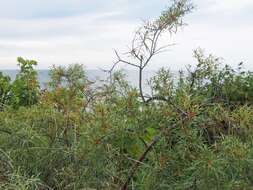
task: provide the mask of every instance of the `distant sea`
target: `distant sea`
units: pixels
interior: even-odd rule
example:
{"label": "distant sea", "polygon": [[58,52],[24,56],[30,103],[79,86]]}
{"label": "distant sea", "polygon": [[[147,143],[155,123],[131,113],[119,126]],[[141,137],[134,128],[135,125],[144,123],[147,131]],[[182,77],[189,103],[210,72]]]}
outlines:
{"label": "distant sea", "polygon": [[[107,78],[108,76],[109,75],[101,70],[86,70],[86,72],[88,79],[93,81],[96,80],[103,80]],[[126,80],[132,85],[136,87],[138,86],[138,71],[136,70],[126,70],[124,72],[126,76]],[[46,84],[49,80],[49,70],[37,70],[38,74],[38,77],[40,84],[41,87],[44,88]],[[157,73],[154,71],[150,71],[150,70],[148,71],[144,71],[143,76],[143,82],[144,90],[146,89],[147,91],[147,82],[145,82]],[[14,80],[16,75],[18,72],[18,70],[2,70],[3,73],[10,76],[12,80]]]}

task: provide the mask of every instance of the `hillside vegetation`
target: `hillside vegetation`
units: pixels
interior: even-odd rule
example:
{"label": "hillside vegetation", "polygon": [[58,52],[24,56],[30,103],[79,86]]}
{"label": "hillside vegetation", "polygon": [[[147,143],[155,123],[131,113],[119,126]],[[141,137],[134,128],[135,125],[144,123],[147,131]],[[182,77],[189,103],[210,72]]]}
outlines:
{"label": "hillside vegetation", "polygon": [[[186,71],[179,71],[176,76],[166,69],[162,68],[148,82],[152,94],[146,94],[142,89],[142,79],[143,71],[148,64],[152,64],[152,58],[164,50],[165,46],[159,48],[158,43],[161,35],[168,33],[172,34],[176,33],[178,28],[184,25],[182,18],[193,9],[187,0],[174,1],[161,15],[157,20],[147,22],[136,32],[130,53],[130,61],[124,58],[116,51],[117,60],[108,74],[108,80],[98,83],[88,80],[82,65],[75,64],[68,67],[53,67],[50,71],[50,79],[45,90],[40,90],[36,69],[37,61],[18,58],[18,63],[20,70],[15,80],[11,81],[10,77],[0,73],[0,189],[13,190],[119,190],[172,190],[177,189],[184,190],[225,189],[232,190],[253,189],[253,72],[245,71],[241,62],[236,69],[223,64],[220,59],[212,55],[205,55],[204,51],[200,49],[194,51],[196,65],[188,66]],[[139,70],[139,84],[138,88],[129,85],[123,73],[115,70],[116,65],[122,63],[127,64]]]}

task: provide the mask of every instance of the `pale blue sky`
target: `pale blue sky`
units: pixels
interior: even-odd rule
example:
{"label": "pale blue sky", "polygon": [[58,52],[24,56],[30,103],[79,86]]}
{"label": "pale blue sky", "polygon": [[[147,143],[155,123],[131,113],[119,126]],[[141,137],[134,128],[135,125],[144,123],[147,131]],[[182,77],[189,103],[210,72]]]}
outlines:
{"label": "pale blue sky", "polygon": [[[61,65],[65,65],[73,63],[83,63],[88,69],[101,68],[108,68],[113,62],[115,57],[113,53],[113,48],[123,52],[131,40],[134,30],[141,25],[142,20],[156,18],[159,14],[168,4],[169,0],[7,0],[0,0],[0,69],[9,69],[16,68],[16,57],[21,56],[35,59],[39,61],[39,68],[45,69],[50,67],[52,64]],[[253,0],[192,0],[196,7],[195,11],[184,19],[189,24],[181,30],[172,39],[164,38],[162,43],[173,42],[178,43],[169,52],[156,58],[151,64],[149,68],[154,69],[162,66],[166,66],[172,69],[182,68],[187,64],[193,64],[192,51],[199,47],[204,48],[207,53],[212,53],[219,57],[223,57],[225,63],[235,65],[241,61],[245,61],[245,67],[253,70]]]}

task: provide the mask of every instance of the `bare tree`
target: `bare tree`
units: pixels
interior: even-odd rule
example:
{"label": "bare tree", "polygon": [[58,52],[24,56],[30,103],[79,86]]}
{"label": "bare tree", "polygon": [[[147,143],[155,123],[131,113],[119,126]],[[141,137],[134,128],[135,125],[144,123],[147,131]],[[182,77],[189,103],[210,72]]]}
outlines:
{"label": "bare tree", "polygon": [[110,76],[118,63],[124,63],[133,67],[137,68],[139,72],[139,90],[140,96],[143,102],[146,102],[146,99],[143,93],[143,89],[142,85],[143,79],[143,71],[146,67],[152,60],[153,57],[158,54],[164,52],[168,50],[167,48],[174,44],[168,44],[164,46],[158,46],[161,39],[162,34],[167,32],[170,34],[175,34],[178,30],[179,27],[185,25],[182,19],[188,13],[193,9],[193,5],[187,0],[173,0],[170,6],[166,10],[162,12],[158,19],[151,21],[144,22],[143,26],[142,26],[136,31],[131,44],[130,51],[126,53],[124,59],[115,49],[115,53],[117,57],[117,60],[109,71]]}

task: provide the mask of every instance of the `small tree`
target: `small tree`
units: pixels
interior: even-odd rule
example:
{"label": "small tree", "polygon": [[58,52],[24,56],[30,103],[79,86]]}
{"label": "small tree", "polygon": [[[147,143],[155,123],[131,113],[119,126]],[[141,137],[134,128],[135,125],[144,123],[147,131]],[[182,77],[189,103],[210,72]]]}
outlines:
{"label": "small tree", "polygon": [[71,64],[68,68],[62,67],[55,67],[55,66],[50,70],[49,74],[51,79],[48,84],[48,89],[46,93],[44,95],[44,102],[47,102],[54,105],[58,110],[64,112],[62,113],[67,113],[73,111],[80,111],[83,107],[85,103],[84,104],[85,95],[88,85],[88,80],[82,65],[76,64],[72,65]]}
{"label": "small tree", "polygon": [[139,71],[139,90],[140,96],[143,102],[147,101],[146,100],[143,92],[142,83],[143,75],[143,71],[146,67],[152,60],[154,56],[167,50],[172,44],[168,44],[164,46],[159,46],[160,41],[163,34],[167,32],[171,34],[175,34],[178,30],[178,28],[184,26],[183,17],[193,9],[193,5],[187,0],[173,0],[171,6],[164,11],[162,13],[156,20],[152,21],[148,21],[143,24],[136,32],[132,41],[130,50],[127,54],[127,58],[122,58],[116,50],[115,53],[118,59],[113,66],[109,71],[109,73],[112,73],[115,67],[119,63],[124,63],[131,66],[136,67]]}
{"label": "small tree", "polygon": [[40,86],[37,77],[37,72],[34,68],[37,64],[37,62],[33,60],[26,60],[21,57],[17,57],[18,64],[19,68],[20,66],[20,71],[17,75],[12,85],[12,89],[11,90],[13,94],[12,103],[13,107],[25,106],[29,106],[33,105],[37,103],[39,99]]}
{"label": "small tree", "polygon": [[[46,105],[52,106],[62,113],[65,119],[65,123],[62,127],[64,141],[67,146],[70,146],[72,142],[76,142],[78,136],[82,110],[86,107],[87,103],[86,94],[88,91],[89,83],[82,65],[76,64],[66,67],[54,67],[50,70],[49,74],[50,76],[50,80],[48,84],[48,89],[44,93],[42,97],[42,103]],[[74,140],[70,138],[74,135]]]}
{"label": "small tree", "polygon": [[[178,31],[178,28],[184,26],[183,17],[193,9],[193,5],[187,0],[174,0],[169,8],[162,12],[158,19],[152,21],[148,21],[143,24],[136,32],[133,39],[131,44],[130,51],[126,53],[127,57],[122,57],[115,49],[115,53],[117,57],[117,60],[109,71],[111,77],[114,69],[118,63],[124,63],[133,67],[137,68],[139,72],[139,93],[141,98],[144,103],[157,99],[167,101],[172,105],[175,110],[181,112],[183,121],[186,118],[187,114],[182,110],[175,105],[169,100],[163,98],[157,97],[148,97],[148,98],[144,95],[142,83],[143,83],[143,71],[152,60],[154,56],[158,54],[168,50],[167,48],[174,44],[168,44],[164,46],[159,45],[161,40],[161,36],[165,33],[174,34]],[[148,153],[152,148],[158,142],[160,138],[155,136],[153,140],[143,153],[137,161],[140,161],[134,165],[127,179],[121,188],[121,190],[127,190],[128,186],[136,171],[140,164],[138,163],[143,161]],[[167,75],[164,77],[167,78]]]}

